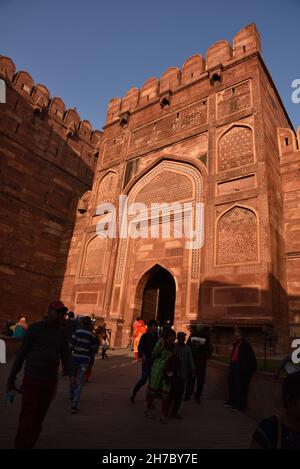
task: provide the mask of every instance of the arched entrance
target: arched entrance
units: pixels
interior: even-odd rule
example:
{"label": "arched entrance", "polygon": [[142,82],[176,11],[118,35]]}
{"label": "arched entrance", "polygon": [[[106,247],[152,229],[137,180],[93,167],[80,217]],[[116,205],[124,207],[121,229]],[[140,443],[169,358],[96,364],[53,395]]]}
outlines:
{"label": "arched entrance", "polygon": [[[109,312],[112,326],[115,330],[116,317],[122,324],[122,344],[127,345],[132,325],[135,319],[143,314],[146,320],[151,316],[158,317],[162,322],[166,319],[172,321],[176,327],[184,329],[186,323],[198,318],[198,296],[201,268],[201,247],[186,245],[187,237],[185,233],[185,220],[202,219],[196,213],[197,204],[203,201],[203,182],[200,169],[187,162],[164,159],[152,166],[131,185],[127,189],[127,207],[134,203],[144,204],[148,209],[141,212],[142,227],[148,226],[148,236],[128,236],[119,240],[114,267],[113,287],[107,295]],[[171,205],[170,224],[167,217],[163,216],[161,207],[155,213],[151,210],[153,202],[163,208],[167,204]],[[137,227],[137,217],[129,214],[128,219],[124,221],[129,229]],[[182,236],[178,236],[179,232],[178,228],[180,217],[179,203],[184,210],[181,217],[183,231]],[[155,268],[164,268],[171,274],[161,278]],[[154,237],[151,228],[155,228]],[[174,281],[176,285],[176,300],[175,291]],[[163,284],[168,286],[165,290]]]}
{"label": "arched entrance", "polygon": [[162,325],[169,321],[172,325],[174,321],[174,313],[176,293],[176,288],[175,281],[172,275],[169,271],[158,265],[157,265],[147,273],[146,281],[143,292],[142,297],[141,318],[147,323],[150,319],[155,319]]}

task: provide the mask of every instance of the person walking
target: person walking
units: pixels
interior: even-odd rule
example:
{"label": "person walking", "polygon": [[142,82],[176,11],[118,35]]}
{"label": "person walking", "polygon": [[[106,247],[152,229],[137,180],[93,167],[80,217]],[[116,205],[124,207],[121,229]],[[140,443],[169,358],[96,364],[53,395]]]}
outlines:
{"label": "person walking", "polygon": [[184,394],[186,383],[187,377],[194,374],[195,370],[195,367],[191,348],[185,343],[186,335],[184,332],[177,332],[177,342],[175,345],[175,356],[177,357],[178,365],[172,383],[170,397],[170,412],[172,417],[179,419],[183,418],[179,413],[180,408]]}
{"label": "person walking", "polygon": [[67,339],[63,325],[65,316],[67,309],[61,301],[54,301],[49,304],[47,316],[45,320],[32,324],[28,329],[10,372],[7,384],[7,393],[11,392],[16,389],[15,380],[25,361],[24,376],[22,386],[22,398],[21,411],[19,419],[19,424],[14,444],[15,449],[29,449],[34,447],[42,430],[42,425],[50,405],[54,397],[57,385],[59,364],[61,361],[70,379],[72,375],[72,365],[71,354]]}
{"label": "person walking", "polygon": [[283,382],[282,391],[282,400],[284,409],[280,415],[274,415],[261,421],[254,432],[250,448],[253,449],[300,449],[300,372],[295,372],[288,375]]}
{"label": "person walking", "polygon": [[23,340],[25,336],[28,329],[28,325],[25,317],[22,317],[15,326],[13,333],[13,337],[19,339]]}
{"label": "person walking", "polygon": [[106,332],[106,330],[105,329],[103,333],[102,334],[101,350],[102,352],[102,360],[106,359],[108,358],[107,354],[108,344],[108,338]]}
{"label": "person walking", "polygon": [[70,396],[71,404],[71,413],[77,413],[82,389],[89,364],[93,355],[98,352],[99,345],[96,340],[94,335],[91,330],[92,325],[92,321],[90,317],[86,316],[81,319],[81,326],[78,327],[72,336],[70,346],[71,346],[74,370],[74,379],[71,388]]}
{"label": "person walking", "polygon": [[71,340],[72,336],[78,327],[79,326],[79,322],[77,318],[75,318],[75,315],[73,311],[69,311],[67,314],[67,318],[65,326],[66,328],[66,332],[69,343],[71,342]]}
{"label": "person walking", "polygon": [[142,363],[142,371],[140,380],[136,384],[133,389],[130,395],[130,401],[134,404],[136,396],[139,391],[147,382],[150,374],[152,361],[152,356],[153,352],[158,340],[158,334],[157,332],[158,324],[156,320],[150,320],[147,327],[147,331],[141,336],[140,341],[138,347],[138,355]]}
{"label": "person walking", "polygon": [[255,354],[249,342],[244,337],[240,330],[238,330],[235,335],[235,342],[232,350],[229,371],[228,381],[229,399],[224,405],[233,409],[234,410],[245,410],[247,402],[247,398],[248,390],[253,373],[257,370],[257,363]]}
{"label": "person walking", "polygon": [[[69,345],[73,334],[77,328],[79,324],[79,322],[77,318],[75,318],[75,315],[73,311],[69,311],[66,316],[65,322],[64,324],[67,338]],[[63,367],[62,368],[61,375],[65,377],[66,373]]]}
{"label": "person walking", "polygon": [[138,361],[139,356],[138,349],[139,343],[142,336],[146,331],[147,329],[145,324],[143,320],[141,318],[139,321],[139,326],[135,328],[134,348],[134,355],[136,360]]}
{"label": "person walking", "polygon": [[135,351],[135,339],[136,339],[138,335],[138,331],[140,326],[141,317],[138,316],[134,321],[132,327],[131,347],[131,350],[134,351],[135,358],[137,359],[137,357]]}
{"label": "person walking", "polygon": [[187,344],[191,349],[195,366],[195,372],[188,375],[185,396],[185,401],[189,401],[194,393],[195,402],[200,403],[204,387],[207,367],[207,360],[211,357],[212,351],[209,335],[206,328],[201,326],[192,327],[190,336],[188,340]]}
{"label": "person walking", "polygon": [[92,327],[91,325],[92,332],[94,336],[95,345],[94,348],[94,352],[91,357],[87,370],[85,374],[85,383],[89,382],[89,381],[91,377],[93,368],[95,361],[95,357],[97,353],[99,350],[100,345],[99,334],[98,330],[95,331],[94,326],[95,328],[95,323],[96,322],[92,321]]}
{"label": "person walking", "polygon": [[146,416],[151,416],[151,411],[155,398],[161,398],[161,415],[160,419],[161,423],[167,423],[169,408],[169,399],[171,387],[171,382],[177,367],[174,344],[176,339],[176,334],[174,330],[170,328],[164,329],[163,336],[157,343],[153,352],[153,363],[151,369],[148,389],[147,402],[147,407],[145,413]]}

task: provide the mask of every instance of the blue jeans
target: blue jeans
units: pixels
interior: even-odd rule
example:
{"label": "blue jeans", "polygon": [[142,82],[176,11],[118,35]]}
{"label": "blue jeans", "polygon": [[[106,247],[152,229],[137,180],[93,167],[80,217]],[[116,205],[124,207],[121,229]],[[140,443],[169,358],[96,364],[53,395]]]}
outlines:
{"label": "blue jeans", "polygon": [[72,397],[71,406],[74,407],[78,407],[79,402],[81,393],[85,378],[85,375],[88,368],[88,364],[84,364],[76,365],[75,363],[75,370],[76,382],[74,387],[72,387],[71,392],[71,399]]}

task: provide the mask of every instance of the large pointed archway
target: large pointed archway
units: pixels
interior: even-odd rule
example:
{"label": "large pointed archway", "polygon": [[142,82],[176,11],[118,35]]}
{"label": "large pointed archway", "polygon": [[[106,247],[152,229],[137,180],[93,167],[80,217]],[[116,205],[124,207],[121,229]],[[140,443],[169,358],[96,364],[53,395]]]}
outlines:
{"label": "large pointed archway", "polygon": [[[113,288],[110,294],[110,318],[114,321],[122,322],[122,343],[127,345],[134,319],[143,315],[146,321],[155,316],[162,322],[169,321],[182,330],[189,321],[197,319],[198,311],[198,296],[200,276],[200,246],[190,246],[184,230],[178,230],[179,223],[184,228],[186,220],[196,220],[196,209],[203,199],[203,183],[201,174],[198,168],[188,162],[163,159],[142,175],[128,190],[127,206],[134,204],[143,204],[142,221],[144,227],[148,226],[147,236],[128,236],[120,239],[117,246],[116,261],[113,276]],[[129,232],[136,223],[135,216],[130,215],[124,222]],[[169,217],[162,214],[162,207],[171,206]],[[160,208],[153,212],[153,203]],[[169,274],[161,273],[164,268]],[[202,232],[199,228],[197,235]],[[198,222],[202,220],[198,215]]]}
{"label": "large pointed archway", "polygon": [[172,325],[174,321],[174,314],[176,294],[176,287],[174,278],[170,272],[159,265],[156,265],[147,272],[143,277],[141,287],[142,300],[141,309],[141,318],[147,323],[150,319],[155,319],[162,325],[168,322]]}

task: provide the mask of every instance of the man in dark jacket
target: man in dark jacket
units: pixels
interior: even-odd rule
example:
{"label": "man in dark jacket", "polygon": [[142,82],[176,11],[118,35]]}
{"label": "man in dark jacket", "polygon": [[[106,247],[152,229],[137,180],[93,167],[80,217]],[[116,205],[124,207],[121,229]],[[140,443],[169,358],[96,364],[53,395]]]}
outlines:
{"label": "man in dark jacket", "polygon": [[170,399],[169,403],[170,407],[171,416],[178,419],[182,418],[179,412],[186,385],[186,381],[189,376],[194,374],[195,366],[192,351],[190,347],[185,343],[186,334],[183,332],[177,332],[177,342],[175,346],[176,368],[174,376],[172,380]]}
{"label": "man in dark jacket", "polygon": [[54,396],[57,385],[59,364],[61,360],[67,375],[71,378],[72,374],[72,365],[71,352],[63,325],[65,316],[67,309],[61,301],[55,301],[49,304],[47,319],[33,324],[28,328],[26,334],[11,370],[8,380],[7,387],[8,392],[15,389],[15,380],[25,361],[24,377],[22,387],[22,404],[17,434],[15,440],[15,448],[20,449],[28,449],[34,447],[42,429],[42,424],[46,415],[51,402]]}
{"label": "man in dark jacket", "polygon": [[229,371],[228,383],[229,393],[229,399],[224,405],[233,409],[245,410],[247,402],[247,398],[248,390],[253,373],[257,370],[257,363],[255,354],[250,344],[243,336],[243,335],[239,329],[235,335],[235,342],[232,350]]}
{"label": "man in dark jacket", "polygon": [[158,324],[156,320],[152,320],[148,322],[147,332],[142,335],[138,347],[138,353],[139,357],[142,361],[142,374],[140,379],[135,386],[132,391],[130,397],[130,401],[134,404],[136,395],[141,388],[147,383],[150,373],[151,368],[152,354],[158,340],[158,331],[157,333]]}
{"label": "man in dark jacket", "polygon": [[79,326],[79,322],[77,318],[75,318],[75,315],[73,311],[69,311],[67,315],[67,319],[65,325],[66,329],[66,333],[69,344],[71,341],[71,339],[76,330]]}
{"label": "man in dark jacket", "polygon": [[195,370],[194,375],[190,374],[187,380],[185,399],[185,401],[189,400],[194,393],[195,402],[200,403],[205,382],[206,373],[207,365],[207,361],[210,357],[212,352],[209,335],[206,328],[199,325],[192,327],[190,336],[188,340],[187,345],[191,347],[192,352],[195,366]]}

